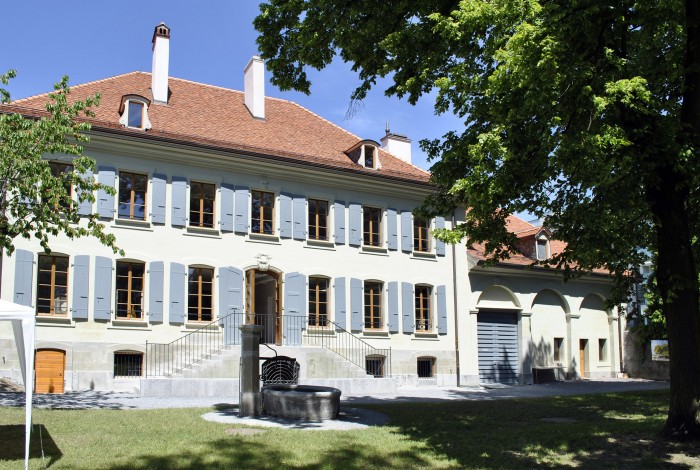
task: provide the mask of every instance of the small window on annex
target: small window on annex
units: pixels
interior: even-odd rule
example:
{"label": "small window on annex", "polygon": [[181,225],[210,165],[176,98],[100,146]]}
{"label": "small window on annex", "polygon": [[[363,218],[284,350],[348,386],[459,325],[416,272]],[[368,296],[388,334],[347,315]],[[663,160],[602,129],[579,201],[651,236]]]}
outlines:
{"label": "small window on annex", "polygon": [[191,227],[214,228],[214,213],[216,188],[214,184],[201,183],[197,182],[192,182],[190,192],[190,209],[189,222]]}
{"label": "small window on annex", "polygon": [[363,206],[363,241],[365,246],[380,247],[382,242],[381,235],[382,226],[381,228],[382,210],[378,208]]}
{"label": "small window on annex", "polygon": [[114,353],[114,377],[139,377],[143,376],[143,353],[130,351],[119,351]]}
{"label": "small window on annex", "polygon": [[328,303],[329,279],[322,277],[309,277],[309,302],[308,306],[309,316],[308,320],[309,326],[316,327],[325,327],[328,323]]}
{"label": "small window on annex", "polygon": [[188,267],[188,321],[193,322],[209,322],[213,321],[213,287],[214,271],[212,268],[200,267]]}
{"label": "small window on annex", "polygon": [[431,299],[432,288],[430,286],[418,285],[415,288],[415,331],[428,332],[432,331],[433,325],[431,319],[432,318],[431,311],[432,304]]}
{"label": "small window on annex", "polygon": [[364,329],[381,329],[383,325],[382,304],[382,291],[383,285],[381,282],[365,281],[364,286]]}
{"label": "small window on annex", "polygon": [[554,338],[553,345],[553,360],[555,363],[564,361],[563,360],[563,338]]}
{"label": "small window on annex", "polygon": [[274,220],[275,198],[275,194],[270,192],[258,191],[252,191],[251,230],[253,234],[274,235]]}
{"label": "small window on annex", "polygon": [[536,251],[537,259],[540,260],[544,260],[548,258],[549,257],[548,252],[548,241],[545,239],[537,239],[536,242]]}
{"label": "small window on annex", "polygon": [[366,374],[376,377],[385,377],[385,356],[377,355],[370,355],[366,356],[365,363]]}
{"label": "small window on annex", "polygon": [[116,317],[119,319],[143,319],[143,295],[144,283],[145,263],[139,262],[116,261],[116,297],[117,301],[116,310]]}
{"label": "small window on annex", "polygon": [[68,276],[69,260],[68,256],[38,255],[38,262],[37,287],[37,315],[44,316],[67,316],[68,312],[68,301],[67,297],[68,287]]}
{"label": "small window on annex", "polygon": [[607,362],[608,358],[607,351],[607,339],[602,339],[602,338],[598,340],[598,356],[599,362]]}
{"label": "small window on annex", "polygon": [[430,225],[429,221],[424,220],[414,217],[413,220],[413,225],[414,251],[419,252],[429,252],[431,248],[430,247]]}
{"label": "small window on annex", "polygon": [[308,238],[311,240],[328,240],[328,202],[326,201],[315,199],[308,199]]}
{"label": "small window on annex", "polygon": [[435,375],[435,371],[436,359],[433,357],[419,357],[417,360],[417,374],[419,378],[433,378]]}
{"label": "small window on annex", "polygon": [[119,200],[118,217],[123,219],[142,220],[146,220],[146,202],[148,179],[148,175],[128,172],[120,172],[119,177],[119,192],[118,196]]}

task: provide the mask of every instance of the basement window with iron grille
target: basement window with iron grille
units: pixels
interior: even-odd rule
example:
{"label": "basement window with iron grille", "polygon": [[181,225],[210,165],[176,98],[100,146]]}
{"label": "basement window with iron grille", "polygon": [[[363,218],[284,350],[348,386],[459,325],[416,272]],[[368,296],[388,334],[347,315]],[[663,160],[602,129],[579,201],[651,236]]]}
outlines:
{"label": "basement window with iron grille", "polygon": [[375,377],[384,377],[385,356],[374,356],[366,356],[366,373]]}
{"label": "basement window with iron grille", "polygon": [[434,357],[421,357],[417,359],[417,374],[419,378],[433,378],[435,374],[435,365],[436,361]]}
{"label": "basement window with iron grille", "polygon": [[143,369],[143,353],[127,351],[128,352],[114,352],[114,377],[141,377]]}

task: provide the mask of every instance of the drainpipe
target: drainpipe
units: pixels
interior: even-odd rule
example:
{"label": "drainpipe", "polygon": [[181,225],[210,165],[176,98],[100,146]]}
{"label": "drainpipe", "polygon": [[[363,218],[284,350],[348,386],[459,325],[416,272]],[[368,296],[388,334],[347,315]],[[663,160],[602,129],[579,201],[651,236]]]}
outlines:
{"label": "drainpipe", "polygon": [[[452,244],[452,265],[453,287],[453,300],[455,339],[456,375],[456,379],[457,387],[460,387],[460,368],[459,345],[458,311],[457,284],[456,248],[456,244]],[[454,229],[456,222],[454,214],[453,214],[451,219],[452,229]]]}
{"label": "drainpipe", "polygon": [[624,359],[623,342],[621,324],[621,320],[622,310],[621,305],[617,305],[618,315],[618,346],[619,352],[620,368],[619,372],[621,376],[625,372],[624,367]]}

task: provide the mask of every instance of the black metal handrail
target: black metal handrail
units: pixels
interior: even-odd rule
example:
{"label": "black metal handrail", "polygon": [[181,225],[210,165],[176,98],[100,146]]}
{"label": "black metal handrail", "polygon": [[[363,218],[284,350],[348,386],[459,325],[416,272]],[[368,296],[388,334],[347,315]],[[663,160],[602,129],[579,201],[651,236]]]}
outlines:
{"label": "black metal handrail", "polygon": [[320,322],[315,319],[309,324],[309,318],[305,316],[262,314],[246,314],[242,312],[232,312],[216,320],[202,325],[191,332],[169,343],[146,343],[145,372],[146,377],[172,376],[220,352],[230,346],[240,344],[240,326],[246,323],[253,323],[263,326],[260,342],[290,346],[320,346],[331,351],[374,376],[382,377],[391,375],[391,348],[376,348],[330,320]]}

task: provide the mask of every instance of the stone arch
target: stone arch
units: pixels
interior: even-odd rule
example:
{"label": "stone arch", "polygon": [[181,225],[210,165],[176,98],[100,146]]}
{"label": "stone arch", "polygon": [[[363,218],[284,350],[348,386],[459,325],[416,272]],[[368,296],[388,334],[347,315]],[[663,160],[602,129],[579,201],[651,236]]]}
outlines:
{"label": "stone arch", "polygon": [[567,361],[564,344],[569,340],[569,329],[567,323],[567,316],[570,312],[569,304],[561,293],[552,289],[542,289],[534,298],[531,306],[530,325],[530,341],[528,345],[528,356],[534,366],[549,366]]}
{"label": "stone arch", "polygon": [[507,287],[500,285],[492,285],[484,290],[480,295],[476,303],[476,308],[481,309],[517,310],[521,310],[521,305],[517,297],[513,291]]}
{"label": "stone arch", "polygon": [[579,317],[576,321],[574,349],[578,351],[576,356],[579,360],[579,369],[583,369],[582,375],[590,376],[609,377],[614,372],[615,366],[615,336],[612,313],[605,305],[605,298],[598,293],[592,292],[583,297],[579,310]]}

